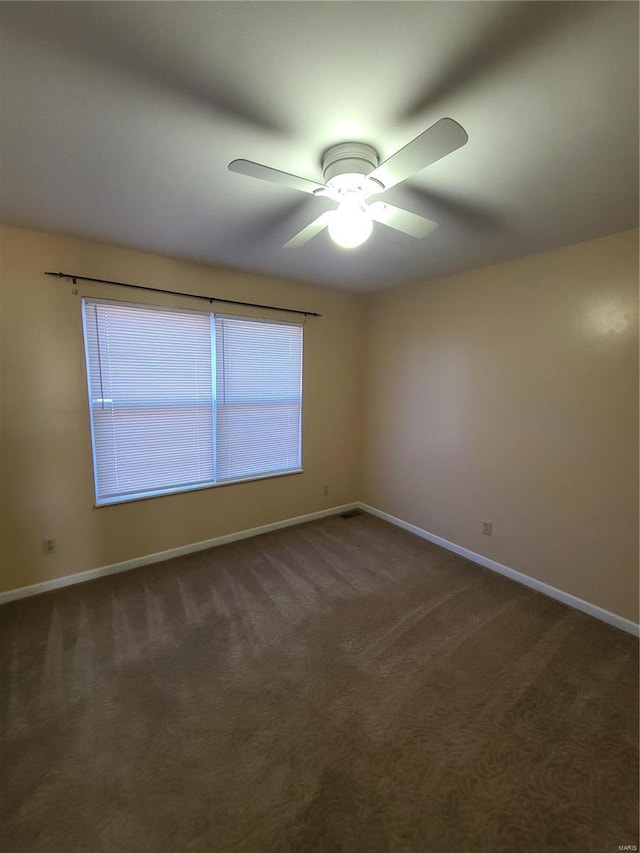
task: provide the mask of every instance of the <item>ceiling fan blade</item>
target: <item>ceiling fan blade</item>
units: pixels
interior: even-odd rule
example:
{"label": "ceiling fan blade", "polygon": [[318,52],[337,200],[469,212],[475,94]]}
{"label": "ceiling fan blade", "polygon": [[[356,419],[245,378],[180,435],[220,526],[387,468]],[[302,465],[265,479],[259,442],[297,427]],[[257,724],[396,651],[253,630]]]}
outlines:
{"label": "ceiling fan blade", "polygon": [[372,218],[376,221],[414,237],[419,238],[425,237],[438,227],[438,224],[421,216],[378,200],[369,206],[368,210]]}
{"label": "ceiling fan blade", "polygon": [[324,188],[324,185],[319,183],[275,169],[255,162],[242,159],[232,161],[228,166],[228,169],[233,172],[256,178],[304,192],[312,194]]}
{"label": "ceiling fan blade", "polygon": [[442,118],[386,160],[370,173],[368,177],[380,181],[386,189],[394,186],[462,146],[468,141],[468,136],[464,128],[451,118]]}
{"label": "ceiling fan blade", "polygon": [[297,248],[303,246],[326,227],[330,221],[334,211],[326,211],[318,217],[294,236],[288,242],[284,244],[283,248]]}

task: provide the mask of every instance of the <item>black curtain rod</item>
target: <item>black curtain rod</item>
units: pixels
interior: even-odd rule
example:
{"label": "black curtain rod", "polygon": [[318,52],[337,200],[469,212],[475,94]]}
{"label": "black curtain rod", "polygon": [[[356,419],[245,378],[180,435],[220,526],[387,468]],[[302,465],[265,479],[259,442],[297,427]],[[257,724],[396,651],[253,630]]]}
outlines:
{"label": "black curtain rod", "polygon": [[316,312],[305,311],[296,309],[284,308],[276,306],[207,296],[157,288],[103,279],[70,274],[62,272],[45,272],[46,275],[71,279],[74,283],[78,280],[101,283],[159,293],[181,296],[205,300],[210,303],[217,302],[242,306],[273,310],[300,315],[318,317],[323,316]]}

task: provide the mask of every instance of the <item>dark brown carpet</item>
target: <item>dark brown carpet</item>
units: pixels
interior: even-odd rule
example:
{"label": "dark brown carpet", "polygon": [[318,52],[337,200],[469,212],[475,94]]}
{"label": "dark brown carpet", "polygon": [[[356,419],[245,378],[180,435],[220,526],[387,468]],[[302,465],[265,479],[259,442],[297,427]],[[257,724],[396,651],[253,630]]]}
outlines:
{"label": "dark brown carpet", "polygon": [[129,851],[298,852],[478,853],[564,851],[617,851],[620,844],[637,844],[637,643],[633,638],[369,516],[333,517],[1,607],[4,750],[1,849],[7,853]]}

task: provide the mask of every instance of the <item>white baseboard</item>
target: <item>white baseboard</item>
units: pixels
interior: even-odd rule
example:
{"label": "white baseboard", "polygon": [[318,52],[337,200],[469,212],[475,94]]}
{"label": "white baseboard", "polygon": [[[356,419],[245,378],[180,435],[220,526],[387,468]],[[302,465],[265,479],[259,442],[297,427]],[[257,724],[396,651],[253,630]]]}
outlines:
{"label": "white baseboard", "polygon": [[180,556],[210,548],[359,508],[482,566],[507,577],[635,636],[640,636],[640,625],[598,606],[529,576],[378,509],[361,502],[354,502],[248,529],[179,547],[84,571],[0,593],[0,604],[147,565],[168,560]]}
{"label": "white baseboard", "polygon": [[524,585],[635,636],[640,636],[640,625],[571,594],[561,590],[443,538],[364,503],[360,503],[359,507],[364,511],[393,524],[482,566]]}
{"label": "white baseboard", "polygon": [[359,503],[355,502],[271,523],[156,553],[145,555],[125,561],[56,578],[24,587],[0,592],[0,604],[98,578],[166,560],[277,530],[349,511],[359,507]]}

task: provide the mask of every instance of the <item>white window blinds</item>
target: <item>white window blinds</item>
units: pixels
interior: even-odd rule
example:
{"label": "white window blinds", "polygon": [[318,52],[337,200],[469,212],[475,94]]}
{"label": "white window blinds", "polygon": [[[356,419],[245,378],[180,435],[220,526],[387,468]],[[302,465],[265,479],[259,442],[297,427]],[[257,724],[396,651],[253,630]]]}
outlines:
{"label": "white window blinds", "polygon": [[230,318],[201,313],[87,300],[83,304],[96,494],[96,503],[102,504],[301,470],[301,439],[302,326]]}
{"label": "white window blinds", "polygon": [[231,480],[267,473],[283,472],[300,468],[302,331],[300,326],[257,322],[218,317],[215,322],[217,405],[217,475],[219,480]]}

